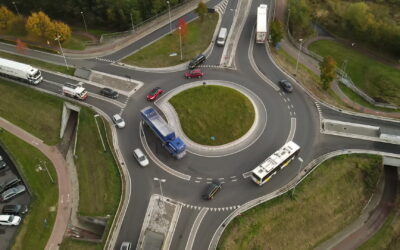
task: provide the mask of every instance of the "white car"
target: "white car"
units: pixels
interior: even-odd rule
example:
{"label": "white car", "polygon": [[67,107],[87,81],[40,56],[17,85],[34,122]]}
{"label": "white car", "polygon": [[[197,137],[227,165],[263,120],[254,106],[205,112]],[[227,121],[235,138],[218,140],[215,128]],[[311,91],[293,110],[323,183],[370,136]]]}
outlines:
{"label": "white car", "polygon": [[149,160],[147,158],[141,150],[141,149],[138,148],[134,150],[133,153],[134,156],[140,165],[143,167],[147,166],[149,164]]}
{"label": "white car", "polygon": [[15,226],[19,225],[20,221],[21,221],[21,217],[13,215],[0,215],[0,225],[11,226]]}
{"label": "white car", "polygon": [[124,128],[125,126],[125,122],[122,117],[118,114],[116,114],[112,116],[112,119],[114,123],[115,123],[118,128]]}

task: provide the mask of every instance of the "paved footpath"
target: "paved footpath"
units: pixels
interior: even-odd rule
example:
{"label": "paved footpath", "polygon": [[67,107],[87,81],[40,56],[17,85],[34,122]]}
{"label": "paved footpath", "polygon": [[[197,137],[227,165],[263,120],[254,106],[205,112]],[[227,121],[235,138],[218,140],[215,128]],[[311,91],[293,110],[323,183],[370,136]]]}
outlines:
{"label": "paved footpath", "polygon": [[57,173],[57,179],[59,194],[56,219],[54,225],[52,232],[45,249],[49,250],[58,249],[68,225],[72,207],[72,202],[70,202],[71,186],[66,160],[55,146],[49,146],[43,143],[43,141],[15,125],[0,117],[0,127],[8,131],[41,151],[53,164]]}

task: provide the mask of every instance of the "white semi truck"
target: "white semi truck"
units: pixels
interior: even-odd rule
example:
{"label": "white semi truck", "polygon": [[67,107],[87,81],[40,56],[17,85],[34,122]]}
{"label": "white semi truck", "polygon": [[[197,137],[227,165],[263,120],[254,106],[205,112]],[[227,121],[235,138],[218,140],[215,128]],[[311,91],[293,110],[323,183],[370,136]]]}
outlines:
{"label": "white semi truck", "polygon": [[267,17],[268,9],[266,4],[261,4],[257,9],[257,15],[256,34],[256,43],[265,43],[267,36]]}
{"label": "white semi truck", "polygon": [[80,100],[84,100],[88,97],[88,93],[84,87],[82,87],[82,84],[84,84],[80,82],[79,84],[75,84],[67,83],[63,85],[62,89],[63,95],[74,98]]}
{"label": "white semi truck", "polygon": [[40,83],[43,79],[41,73],[38,69],[26,64],[21,63],[1,58],[0,59],[0,75],[9,78],[30,83],[36,85]]}

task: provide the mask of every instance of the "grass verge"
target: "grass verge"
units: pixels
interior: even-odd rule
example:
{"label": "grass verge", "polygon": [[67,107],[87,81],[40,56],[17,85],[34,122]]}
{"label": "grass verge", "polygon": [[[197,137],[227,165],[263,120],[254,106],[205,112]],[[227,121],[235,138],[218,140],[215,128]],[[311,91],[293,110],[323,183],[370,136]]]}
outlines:
{"label": "grass verge", "polygon": [[4,80],[0,78],[0,116],[6,119],[43,140],[46,144],[53,145],[59,143],[59,138],[58,137],[61,124],[60,123],[63,103],[61,99],[35,90],[31,88]]}
{"label": "grass verge", "polygon": [[351,155],[347,156],[339,156],[328,160],[322,164],[296,188],[295,200],[286,194],[267,202],[248,211],[236,218],[228,225],[219,242],[218,249],[311,249],[331,237],[359,216],[361,211],[374,191],[379,177],[383,170],[381,157],[368,155]]}
{"label": "grass verge", "polygon": [[376,100],[381,101],[385,101],[400,106],[400,71],[390,66],[375,60],[352,49],[346,47],[334,41],[328,40],[322,40],[312,43],[309,47],[310,50],[322,56],[326,56],[330,55],[334,57],[338,65],[341,66],[344,61],[347,61],[346,73],[349,75],[352,80],[359,88],[363,90],[370,96]]}
{"label": "grass verge", "polygon": [[233,89],[227,87],[211,85],[206,85],[193,88],[184,91],[173,97],[170,102],[174,107],[178,115],[184,132],[190,139],[198,143],[208,145],[222,145],[233,141],[244,135],[250,128],[254,122],[255,114],[254,107],[248,98],[241,93]]}
{"label": "grass verge", "polygon": [[106,140],[104,127],[101,119],[98,119],[99,127],[106,147],[106,151],[104,151],[95,121],[94,115],[97,113],[87,108],[82,108],[80,113],[77,145],[76,152],[77,156],[76,163],[79,181],[79,211],[80,215],[89,216],[99,216],[114,215],[117,209],[122,190],[121,189],[121,183],[119,171]]}
{"label": "grass verge", "polygon": [[101,250],[103,249],[103,245],[99,243],[95,243],[82,241],[74,239],[69,238],[65,238],[61,244],[60,246],[60,250]]}
{"label": "grass verge", "polygon": [[[3,130],[0,134],[0,140],[12,157],[18,166],[20,172],[32,193],[32,200],[30,206],[30,210],[24,218],[14,242],[12,249],[26,249],[27,245],[31,249],[44,249],[50,236],[54,223],[56,215],[58,195],[57,175],[52,164],[39,150],[23,141],[11,134]],[[46,171],[37,171],[41,161],[45,163],[55,183],[52,183]]]}
{"label": "grass verge", "polygon": [[50,71],[60,72],[61,73],[69,75],[73,75],[75,71],[75,68],[69,67],[68,69],[64,66],[53,64],[39,60],[13,54],[0,51],[0,57],[11,60],[31,65],[39,68],[46,69]]}
{"label": "grass verge", "polygon": [[[187,32],[186,39],[183,39],[182,51],[183,59],[180,61],[180,38],[179,33],[175,32],[168,35],[122,60],[123,63],[144,67],[164,67],[176,65],[189,60],[205,51],[210,44],[218,21],[218,13],[210,14],[210,13],[205,16],[203,23],[198,19],[192,22],[187,25]],[[170,56],[172,52],[177,52],[178,56]]]}

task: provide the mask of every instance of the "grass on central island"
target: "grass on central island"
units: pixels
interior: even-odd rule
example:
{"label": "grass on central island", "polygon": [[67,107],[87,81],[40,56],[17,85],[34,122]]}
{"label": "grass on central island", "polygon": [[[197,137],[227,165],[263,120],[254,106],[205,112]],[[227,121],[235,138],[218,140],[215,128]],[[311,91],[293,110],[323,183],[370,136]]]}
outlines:
{"label": "grass on central island", "polygon": [[213,85],[206,85],[189,89],[184,91],[169,100],[177,112],[183,130],[188,137],[195,142],[205,145],[213,145],[211,146],[222,145],[231,142],[241,137],[249,130],[253,123],[255,118],[255,111],[253,106],[249,99],[241,93],[231,88]]}

